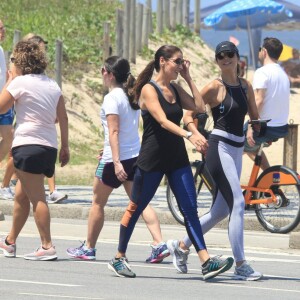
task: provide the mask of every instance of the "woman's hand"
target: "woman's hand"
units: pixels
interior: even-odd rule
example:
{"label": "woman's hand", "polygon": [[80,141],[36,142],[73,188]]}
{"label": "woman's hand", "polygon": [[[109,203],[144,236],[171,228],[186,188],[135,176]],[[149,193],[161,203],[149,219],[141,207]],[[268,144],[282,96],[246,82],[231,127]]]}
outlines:
{"label": "woman's hand", "polygon": [[98,161],[100,161],[103,155],[103,151],[105,150],[101,149],[100,149],[98,154],[97,157]]}
{"label": "woman's hand", "polygon": [[119,160],[118,162],[114,162],[115,174],[119,181],[123,182],[124,180],[125,182],[128,176],[123,167],[122,163]]}
{"label": "woman's hand", "polygon": [[61,167],[63,167],[68,163],[70,158],[69,147],[63,147],[60,149],[59,156],[59,162],[61,163]]}
{"label": "woman's hand", "polygon": [[195,146],[196,150],[197,151],[205,155],[207,151],[209,144],[208,146],[208,142],[204,136],[199,133],[200,134],[193,134],[189,139],[190,142]]}
{"label": "woman's hand", "polygon": [[191,64],[189,60],[184,60],[183,64],[182,65],[182,70],[180,71],[180,75],[187,81],[191,79],[190,73],[189,72],[189,68]]}
{"label": "woman's hand", "polygon": [[253,147],[255,144],[255,140],[253,138],[253,130],[251,126],[248,126],[247,135],[247,141],[250,147]]}

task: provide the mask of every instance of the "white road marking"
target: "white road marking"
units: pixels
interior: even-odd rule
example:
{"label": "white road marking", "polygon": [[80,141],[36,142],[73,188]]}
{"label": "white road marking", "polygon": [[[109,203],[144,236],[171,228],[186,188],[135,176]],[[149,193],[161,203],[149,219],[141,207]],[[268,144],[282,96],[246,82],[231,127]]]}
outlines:
{"label": "white road marking", "polygon": [[79,287],[83,285],[67,284],[56,283],[46,282],[30,281],[18,280],[2,279],[0,279],[0,282],[11,282],[22,283],[29,284],[46,285],[60,286],[71,287]]}
{"label": "white road marking", "polygon": [[63,295],[59,295],[43,294],[27,293],[19,293],[19,295],[37,296],[40,297],[40,296],[45,297],[63,298],[78,299],[83,299],[98,300],[105,299],[103,298],[99,298],[83,297],[79,297]]}
{"label": "white road marking", "polygon": [[[233,287],[239,288],[250,289],[261,290],[265,290],[274,292],[274,291],[286,293],[300,293],[300,290],[282,289],[275,288],[271,287],[270,288],[254,286],[239,285],[235,285],[233,286],[231,283],[230,285],[221,283],[215,283],[213,284],[219,285],[225,287],[229,287],[231,290]],[[245,282],[247,281],[242,281]]]}

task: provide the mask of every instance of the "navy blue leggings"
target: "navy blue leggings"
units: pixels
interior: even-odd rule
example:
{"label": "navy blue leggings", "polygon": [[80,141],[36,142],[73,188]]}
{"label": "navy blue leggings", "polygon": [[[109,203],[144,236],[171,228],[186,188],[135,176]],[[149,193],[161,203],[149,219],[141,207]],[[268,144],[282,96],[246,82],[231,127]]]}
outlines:
{"label": "navy blue leggings", "polygon": [[[180,210],[184,217],[186,230],[197,252],[206,248],[199,219],[197,213],[197,209],[196,194],[191,166],[189,166],[170,172],[166,174],[171,188],[174,194]],[[163,177],[164,173],[162,172],[145,172],[137,167],[134,177],[132,192],[132,200],[128,206],[126,211],[121,221],[118,252],[126,253],[127,246],[138,218],[142,212],[150,202],[154,195]]]}

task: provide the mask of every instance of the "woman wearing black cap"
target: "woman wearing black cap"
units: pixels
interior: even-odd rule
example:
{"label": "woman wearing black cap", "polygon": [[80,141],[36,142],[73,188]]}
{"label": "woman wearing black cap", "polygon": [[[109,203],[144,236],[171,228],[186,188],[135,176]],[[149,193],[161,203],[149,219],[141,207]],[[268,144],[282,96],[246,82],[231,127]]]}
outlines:
{"label": "woman wearing black cap", "polygon": [[[245,116],[248,112],[251,119],[258,119],[258,113],[255,101],[253,89],[250,83],[246,80],[238,77],[238,70],[239,52],[236,46],[227,40],[217,45],[215,53],[216,62],[220,68],[221,76],[205,86],[201,92],[204,102],[210,106],[214,121],[214,128],[210,136],[207,147],[206,162],[209,170],[216,183],[218,190],[215,197],[210,211],[200,218],[202,229],[204,234],[229,215],[229,238],[236,263],[235,274],[235,278],[243,280],[257,280],[262,277],[262,274],[254,271],[245,259],[243,231],[244,226],[244,200],[240,184],[240,178],[242,166],[242,157],[244,145],[244,140],[243,125]],[[190,131],[196,135],[200,135],[193,122],[193,111],[187,111],[184,117],[184,121]],[[186,251],[191,245],[190,239],[186,236],[179,244],[179,248]],[[206,151],[205,147],[202,151]]]}

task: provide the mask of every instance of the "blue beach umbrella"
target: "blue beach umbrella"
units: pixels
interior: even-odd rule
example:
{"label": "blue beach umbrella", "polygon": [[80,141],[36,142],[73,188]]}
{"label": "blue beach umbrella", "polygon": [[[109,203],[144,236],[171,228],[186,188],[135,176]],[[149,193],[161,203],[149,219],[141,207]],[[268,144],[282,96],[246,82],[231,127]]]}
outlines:
{"label": "blue beach umbrella", "polygon": [[243,29],[247,29],[248,33],[250,48],[252,56],[252,62],[254,69],[256,65],[256,61],[254,55],[253,42],[251,33],[251,29],[263,27],[270,23],[276,23],[281,22],[293,16],[292,12],[286,9],[284,5],[270,0],[234,0],[218,9],[209,15],[204,20],[204,24],[217,30],[228,30],[240,28]]}

